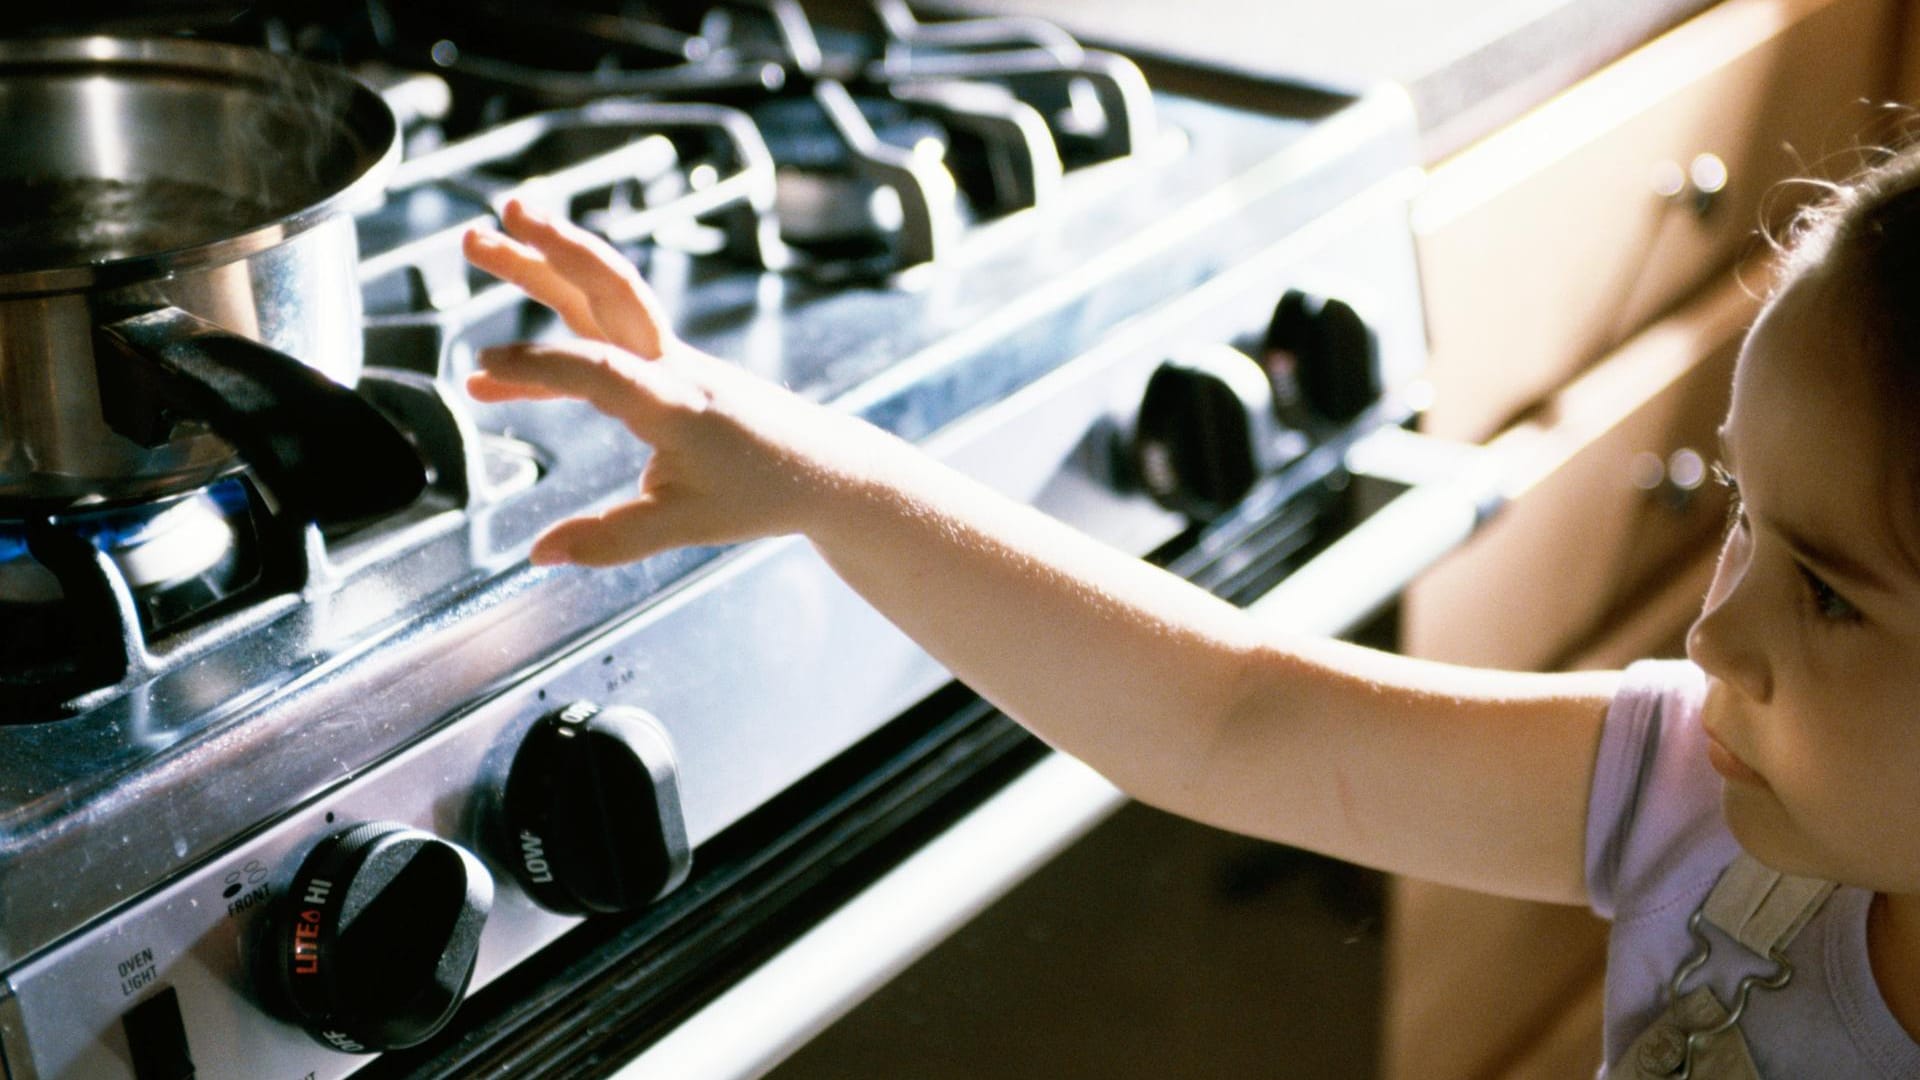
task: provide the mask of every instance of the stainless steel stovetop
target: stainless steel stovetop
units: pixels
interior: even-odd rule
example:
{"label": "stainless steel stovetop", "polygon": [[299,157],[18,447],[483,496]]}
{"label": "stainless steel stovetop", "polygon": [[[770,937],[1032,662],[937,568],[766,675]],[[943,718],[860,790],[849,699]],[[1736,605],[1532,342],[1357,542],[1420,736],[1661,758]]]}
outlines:
{"label": "stainless steel stovetop", "polygon": [[[449,21],[445,36],[361,67],[413,121],[408,155],[383,205],[361,218],[369,396],[415,438],[435,477],[427,496],[401,515],[334,535],[254,509],[245,526],[277,582],[172,626],[158,626],[122,584],[101,620],[128,657],[124,675],[57,700],[17,704],[0,729],[0,1051],[11,1077],[134,1075],[146,1029],[123,1018],[163,992],[202,1076],[341,1076],[369,1062],[316,1022],[303,1029],[259,982],[259,939],[315,843],[361,821],[404,824],[475,852],[494,893],[471,980],[478,991],[580,925],[529,896],[526,859],[494,827],[508,763],[535,724],[573,702],[643,710],[670,748],[663,768],[697,878],[706,844],[948,683],[946,673],[836,581],[806,545],[793,539],[674,553],[608,572],[530,568],[527,546],[553,520],[624,497],[646,456],[616,425],[575,404],[476,406],[457,390],[477,346],[557,332],[550,317],[459,266],[457,233],[516,194],[568,212],[629,250],[693,343],[891,430],[1012,494],[1141,555],[1207,530],[1146,493],[1127,457],[1146,380],[1169,359],[1231,343],[1255,352],[1289,289],[1349,301],[1376,342],[1385,394],[1337,421],[1312,417],[1228,519],[1278,515],[1292,495],[1338,489],[1351,445],[1403,419],[1425,353],[1405,204],[1414,183],[1412,122],[1398,94],[1325,95],[1275,89],[1276,99],[1311,109],[1265,113],[1136,86],[1132,66],[1016,22],[1013,39],[955,81],[956,51],[922,44],[925,78],[901,79],[893,104],[927,98],[912,119],[959,132],[969,84],[993,88],[966,121],[1031,134],[1034,122],[1108,129],[1110,160],[1074,160],[1050,180],[1019,168],[993,191],[1039,190],[1034,207],[999,213],[926,211],[930,151],[884,144],[832,176],[886,232],[883,244],[849,247],[802,220],[810,205],[791,132],[768,128],[786,101],[847,137],[850,72],[794,51],[789,7],[743,4],[788,50],[764,52],[711,17],[674,40],[706,65],[721,56],[756,82],[698,94],[609,81],[609,94],[565,82],[552,101],[496,91],[510,115],[466,119],[497,72]],[[1012,109],[1005,90],[1028,91],[1031,64],[1064,56],[1098,76],[1065,81],[1058,109]]]}

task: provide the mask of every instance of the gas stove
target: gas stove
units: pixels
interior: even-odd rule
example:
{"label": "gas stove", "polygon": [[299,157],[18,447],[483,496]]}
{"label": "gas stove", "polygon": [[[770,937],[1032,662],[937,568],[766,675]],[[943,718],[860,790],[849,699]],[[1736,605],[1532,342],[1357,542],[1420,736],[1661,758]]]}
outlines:
{"label": "gas stove", "polygon": [[[637,262],[689,342],[898,434],[1019,499],[1240,600],[1263,593],[1350,525],[1355,449],[1383,445],[1412,412],[1425,352],[1406,203],[1418,180],[1412,119],[1400,95],[1264,86],[1267,110],[1157,89],[1137,65],[1028,19],[920,22],[899,2],[818,12],[768,0],[683,7],[410,3],[149,10],[66,30],[183,32],[257,44],[345,67],[381,91],[401,122],[405,151],[379,203],[357,216],[367,368],[356,389],[409,437],[429,483],[402,511],[324,527],[288,514],[245,471],[153,504],[0,511],[0,1053],[10,1077],[296,1076],[586,1073],[666,1032],[828,903],[827,868],[861,865],[1017,773],[1042,753],[837,581],[798,539],[668,553],[616,571],[532,568],[527,546],[551,522],[625,498],[647,451],[578,403],[477,405],[458,390],[478,347],[562,332],[550,315],[462,264],[458,237],[517,197],[600,232]],[[624,962],[650,973],[617,1025],[566,1025]]]}

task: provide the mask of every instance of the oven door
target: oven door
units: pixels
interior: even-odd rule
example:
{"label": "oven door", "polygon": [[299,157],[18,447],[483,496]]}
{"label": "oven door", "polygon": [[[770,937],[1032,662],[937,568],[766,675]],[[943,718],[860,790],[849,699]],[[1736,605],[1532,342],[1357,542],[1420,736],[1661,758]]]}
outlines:
{"label": "oven door", "polygon": [[[1287,966],[1263,973],[1269,983],[1307,982],[1298,992],[1313,1004],[1290,1017],[1253,1015],[1259,1003],[1212,1000],[1171,1005],[1172,1010],[1242,1010],[1267,1046],[1285,1052],[1291,1024],[1300,1049],[1367,1056],[1373,1051],[1379,951],[1361,939],[1379,934],[1378,875],[1314,856],[1202,829],[1139,807],[1089,767],[1044,748],[1020,771],[618,1068],[622,1079],[707,1078],[882,1075],[912,1054],[917,1076],[1112,1075],[1113,1061],[1152,1046],[1151,1075],[1199,1075],[1176,1065],[1180,1051],[1139,1030],[1167,1019],[1138,1015],[1142,1001],[1197,984],[1158,965],[1209,963],[1163,943],[1142,949],[1128,939],[1158,939],[1170,931],[1159,923],[1182,893],[1162,880],[1170,874],[1208,874],[1207,851],[1217,855],[1212,889],[1245,893],[1251,878],[1288,880],[1272,918],[1292,924],[1225,947],[1255,963]],[[1240,601],[1261,620],[1317,634],[1352,635],[1387,611],[1406,584],[1464,541],[1504,499],[1509,471],[1486,451],[1385,428],[1351,447],[1347,461],[1357,484],[1398,492],[1273,587]],[[1247,1051],[1208,1044],[1215,1075],[1245,1075]],[[1121,989],[1117,1006],[1087,979],[1161,985],[1146,996]],[[1285,906],[1304,904],[1333,918],[1317,931]],[[1326,1075],[1329,1065],[1295,1058],[1301,1076]],[[1054,1021],[1071,1014],[1078,1034],[1049,1034]],[[1035,975],[1053,955],[1069,968]],[[938,948],[925,971],[914,966]],[[1222,1029],[1204,1022],[1209,1040]]]}

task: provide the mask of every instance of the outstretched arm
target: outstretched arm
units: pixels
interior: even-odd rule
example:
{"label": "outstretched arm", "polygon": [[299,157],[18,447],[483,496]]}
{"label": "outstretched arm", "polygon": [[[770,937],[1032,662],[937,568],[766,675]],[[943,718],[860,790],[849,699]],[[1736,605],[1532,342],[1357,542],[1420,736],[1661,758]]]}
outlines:
{"label": "outstretched arm", "polygon": [[468,388],[480,400],[574,396],[619,419],[654,448],[635,499],[603,514],[559,523],[534,545],[535,562],[610,566],[673,547],[800,532],[848,583],[970,686],[1048,741],[1095,767],[1134,797],[1195,819],[1391,870],[1512,895],[1581,902],[1586,801],[1601,720],[1614,675],[1529,675],[1454,668],[1271,629],[1207,593],[993,492],[854,418],[820,407],[678,341],[634,268],[597,238],[512,205],[505,218],[508,234],[473,233],[468,258],[555,309],[584,341],[486,349]]}

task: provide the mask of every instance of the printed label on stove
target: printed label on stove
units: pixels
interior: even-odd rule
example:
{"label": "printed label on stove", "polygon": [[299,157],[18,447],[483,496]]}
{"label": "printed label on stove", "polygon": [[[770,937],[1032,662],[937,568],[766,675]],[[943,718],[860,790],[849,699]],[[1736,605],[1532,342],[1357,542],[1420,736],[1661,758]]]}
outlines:
{"label": "printed label on stove", "polygon": [[345,1053],[356,1054],[368,1053],[368,1048],[362,1043],[345,1033],[328,1029],[319,1033],[322,1039],[337,1049]]}
{"label": "printed label on stove", "polygon": [[318,940],[323,916],[320,909],[327,904],[332,885],[329,879],[313,878],[308,883],[302,898],[303,902],[312,906],[300,911],[293,929],[291,973],[297,976],[318,976],[320,969],[320,953]]}
{"label": "printed label on stove", "polygon": [[310,909],[302,912],[293,930],[293,957],[292,972],[296,975],[316,975],[319,971],[319,956],[317,940],[319,935],[320,912]]}
{"label": "printed label on stove", "polygon": [[227,904],[227,912],[230,917],[236,916],[263,903],[270,896],[270,888],[266,885],[262,884],[245,893],[236,896]]}
{"label": "printed label on stove", "polygon": [[554,881],[550,866],[544,855],[544,844],[540,836],[528,830],[523,829],[520,834],[523,864],[531,881],[539,883],[549,883]]}
{"label": "printed label on stove", "polygon": [[257,886],[265,882],[269,875],[267,867],[258,859],[249,859],[242,867],[228,872],[223,879],[222,897],[231,901],[250,886]]}
{"label": "printed label on stove", "polygon": [[611,667],[616,660],[612,655],[604,656],[601,662],[604,668],[609,669],[602,672],[605,693],[612,699],[621,689],[634,683],[638,678],[638,670],[628,665],[616,669]]}
{"label": "printed label on stove", "polygon": [[117,970],[123,997],[131,996],[152,983],[158,974],[153,949],[148,947],[139,950],[118,963]]}
{"label": "printed label on stove", "polygon": [[303,896],[303,902],[314,905],[324,907],[333,886],[330,880],[321,878],[312,878]]}

